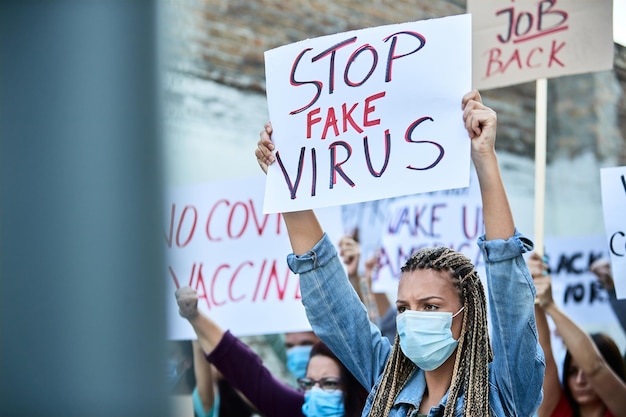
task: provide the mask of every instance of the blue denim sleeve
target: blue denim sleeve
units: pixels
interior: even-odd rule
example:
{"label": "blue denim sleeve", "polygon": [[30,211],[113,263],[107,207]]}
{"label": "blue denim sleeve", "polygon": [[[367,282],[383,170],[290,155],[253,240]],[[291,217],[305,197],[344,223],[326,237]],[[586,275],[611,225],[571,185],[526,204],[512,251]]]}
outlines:
{"label": "blue denim sleeve", "polygon": [[486,264],[489,310],[489,317],[491,325],[494,360],[491,366],[491,378],[508,409],[515,410],[519,416],[532,415],[542,400],[542,388],[545,365],[544,356],[538,341],[534,312],[535,287],[522,254],[533,249],[533,243],[516,231],[508,240],[496,239],[487,242],[483,236],[479,238],[478,244],[482,251]]}
{"label": "blue denim sleeve", "polygon": [[383,338],[378,328],[370,321],[365,307],[354,290],[337,255],[336,248],[325,233],[321,240],[307,253],[299,256],[292,254],[288,255],[287,262],[293,272],[300,275],[300,286],[303,302],[308,319],[314,331],[328,346],[355,377],[367,390],[371,390],[382,371],[391,350],[391,345],[387,338]]}

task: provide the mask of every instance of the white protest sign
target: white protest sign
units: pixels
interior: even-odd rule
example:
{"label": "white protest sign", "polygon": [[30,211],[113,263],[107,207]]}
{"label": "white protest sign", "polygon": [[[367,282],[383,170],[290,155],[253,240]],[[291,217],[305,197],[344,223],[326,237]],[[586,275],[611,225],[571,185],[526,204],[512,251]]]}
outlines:
{"label": "white protest sign", "polygon": [[[169,188],[166,194],[166,216],[164,223],[167,269],[164,273],[166,281],[166,298],[169,339],[196,339],[193,330],[186,320],[179,316],[174,294],[177,287],[189,286],[197,290],[199,295],[199,308],[225,329],[229,329],[237,336],[310,330],[301,300],[298,276],[292,273],[287,266],[286,258],[291,249],[284,223],[280,214],[262,214],[264,175],[252,178]],[[333,241],[338,242],[342,234],[340,208],[330,208],[317,211],[318,218]]]}
{"label": "white protest sign", "polygon": [[611,263],[611,267],[617,298],[626,298],[626,166],[621,167],[601,168],[601,184],[603,208],[604,220]]}
{"label": "white protest sign", "polygon": [[611,336],[622,349],[626,348],[626,336],[609,302],[609,295],[599,282],[596,276],[589,270],[589,266],[597,259],[608,257],[608,251],[605,237],[600,235],[595,236],[563,237],[546,237],[546,254],[549,258],[548,263],[551,271],[553,299],[558,306],[576,323],[589,332],[605,332]]}
{"label": "white protest sign", "polygon": [[396,293],[401,267],[414,252],[425,247],[446,246],[466,255],[479,271],[484,263],[480,250],[476,242],[478,238],[484,231],[480,191],[474,169],[469,187],[398,198],[388,207],[386,223],[383,232],[377,272],[372,282],[373,291],[378,292]]}
{"label": "white protest sign", "polygon": [[490,0],[468,0],[467,10],[472,14],[473,26],[473,87],[480,89],[501,87],[535,80],[612,69],[613,62],[612,0],[518,0],[514,1]]}
{"label": "white protest sign", "polygon": [[463,124],[461,102],[463,95],[471,90],[471,23],[469,14],[443,18],[364,29],[309,39],[265,52],[266,84],[269,114],[272,123],[277,162],[269,167],[263,209],[265,213],[283,212],[367,201],[434,190],[467,187],[469,180],[470,142]]}

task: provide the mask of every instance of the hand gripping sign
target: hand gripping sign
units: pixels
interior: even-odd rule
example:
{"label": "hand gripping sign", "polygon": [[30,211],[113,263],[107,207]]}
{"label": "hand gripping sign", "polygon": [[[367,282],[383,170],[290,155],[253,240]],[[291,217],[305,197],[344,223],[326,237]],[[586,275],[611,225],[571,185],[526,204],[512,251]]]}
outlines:
{"label": "hand gripping sign", "polygon": [[469,14],[443,18],[364,29],[315,38],[276,48],[265,53],[268,108],[274,131],[272,138],[276,146],[276,162],[268,170],[263,212],[268,213],[283,212],[368,201],[435,190],[466,187],[469,183],[470,145],[462,120],[461,98],[471,89],[471,20]]}

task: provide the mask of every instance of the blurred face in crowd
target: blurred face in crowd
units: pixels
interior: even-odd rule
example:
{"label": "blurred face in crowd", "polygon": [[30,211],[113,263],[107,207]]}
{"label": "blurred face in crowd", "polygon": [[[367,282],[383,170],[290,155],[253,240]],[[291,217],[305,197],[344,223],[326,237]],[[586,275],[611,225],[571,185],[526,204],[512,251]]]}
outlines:
{"label": "blurred face in crowd", "polygon": [[307,331],[305,332],[293,332],[285,334],[285,343],[287,358],[287,367],[293,376],[297,379],[305,376],[310,353],[312,346],[320,340],[313,331]]}
{"label": "blurred face in crowd", "polygon": [[293,332],[285,334],[285,345],[287,349],[297,346],[311,346],[319,341],[319,339],[314,332],[310,331],[306,331],[304,332]]}
{"label": "blurred face in crowd", "polygon": [[572,358],[567,375],[567,380],[572,396],[577,403],[581,405],[586,405],[601,402],[601,400],[590,384],[583,371],[578,366],[575,360]]}
{"label": "blurred face in crowd", "polygon": [[341,377],[341,367],[335,359],[320,353],[313,355],[310,359],[305,378],[298,379],[299,386],[305,393],[305,402],[302,408],[303,414],[308,417],[315,416],[315,417],[324,416],[333,417],[344,416],[345,412],[345,408],[343,394],[343,385]]}

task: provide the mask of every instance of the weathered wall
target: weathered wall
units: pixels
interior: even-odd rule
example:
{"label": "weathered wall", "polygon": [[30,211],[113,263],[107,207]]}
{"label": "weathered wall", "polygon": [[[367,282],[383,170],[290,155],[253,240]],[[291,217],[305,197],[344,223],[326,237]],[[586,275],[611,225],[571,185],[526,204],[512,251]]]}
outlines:
{"label": "weathered wall", "polygon": [[[168,50],[173,59],[168,61],[171,70],[241,89],[264,92],[264,69],[263,52],[278,46],[313,37],[371,26],[432,18],[465,13],[465,0],[374,0],[366,2],[359,0],[183,0],[168,3],[175,12],[166,27],[171,28]],[[591,150],[599,161],[620,165],[626,163],[624,140],[626,136],[626,48],[616,45],[615,70],[560,78],[549,82],[548,162],[559,157],[575,157]],[[528,157],[534,156],[534,131],[535,87],[534,82],[482,92],[486,102],[498,112],[500,121],[499,149]]]}

